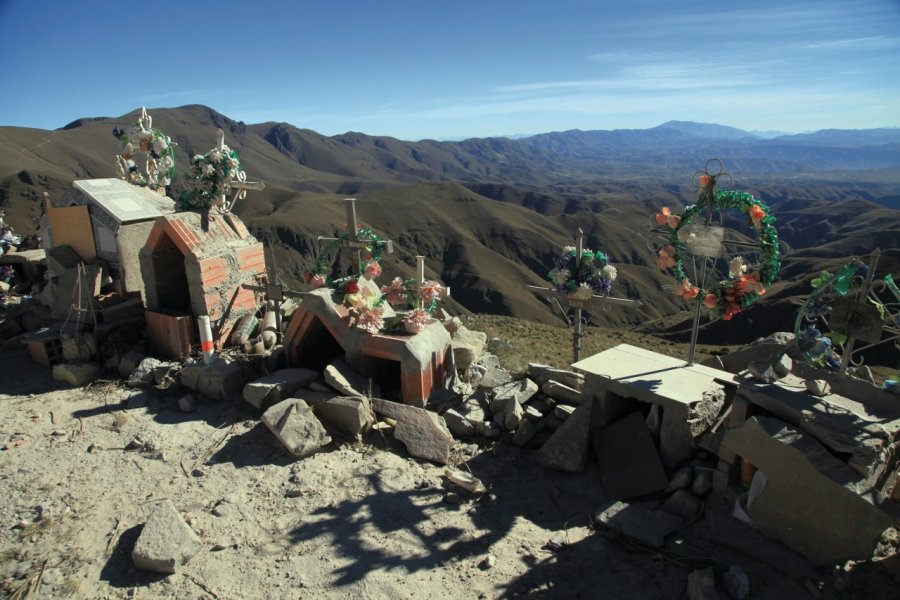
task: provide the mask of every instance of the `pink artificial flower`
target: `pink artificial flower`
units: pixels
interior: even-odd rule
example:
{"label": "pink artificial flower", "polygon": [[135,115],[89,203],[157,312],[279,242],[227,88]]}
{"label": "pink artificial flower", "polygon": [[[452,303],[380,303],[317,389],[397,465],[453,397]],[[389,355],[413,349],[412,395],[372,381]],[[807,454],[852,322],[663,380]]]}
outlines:
{"label": "pink artificial flower", "polygon": [[676,261],[674,256],[676,249],[671,245],[658,251],[658,256],[656,259],[656,264],[659,269],[664,271],[676,265]]}
{"label": "pink artificial flower", "polygon": [[366,279],[370,280],[374,278],[379,277],[382,273],[382,269],[377,261],[370,261],[365,268],[364,275]]}
{"label": "pink artificial flower", "polygon": [[682,283],[682,285],[680,288],[676,288],[676,292],[686,301],[691,300],[695,298],[699,295],[700,289],[697,287],[692,285],[689,279],[685,278]]}
{"label": "pink artificial flower", "polygon": [[384,327],[383,310],[379,307],[369,309],[361,309],[357,322],[357,327],[371,334],[377,333]]}
{"label": "pink artificial flower", "polygon": [[670,208],[664,206],[661,208],[661,212],[655,215],[656,222],[660,225],[666,225],[673,229],[677,228],[681,220],[680,216],[671,214]]}
{"label": "pink artificial flower", "polygon": [[421,291],[424,301],[429,302],[433,299],[439,299],[445,297],[445,290],[439,282],[431,280],[426,282],[423,286]]}
{"label": "pink artificial flower", "polygon": [[423,309],[415,309],[410,311],[403,320],[405,330],[410,333],[417,333],[423,330],[427,324],[429,317],[428,313]]}
{"label": "pink artificial flower", "polygon": [[394,305],[400,305],[406,303],[407,299],[407,293],[402,281],[399,277],[395,277],[389,286],[383,286],[381,289],[382,293],[386,294],[389,304]]}
{"label": "pink artificial flower", "polygon": [[714,294],[711,293],[706,295],[703,302],[705,306],[709,309],[714,309],[716,306],[718,301],[718,297]]}

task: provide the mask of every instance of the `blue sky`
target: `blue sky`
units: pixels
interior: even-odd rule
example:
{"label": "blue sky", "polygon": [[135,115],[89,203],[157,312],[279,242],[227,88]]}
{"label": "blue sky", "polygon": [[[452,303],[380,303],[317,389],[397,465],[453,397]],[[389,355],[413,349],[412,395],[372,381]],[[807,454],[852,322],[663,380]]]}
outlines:
{"label": "blue sky", "polygon": [[820,129],[900,126],[900,0],[808,0],[701,3],[675,0],[415,1],[352,0],[123,2],[97,1],[0,0],[0,69],[5,81],[0,99],[0,124],[55,129],[81,117],[118,116],[141,106],[170,107],[199,103],[244,122],[283,121],[328,135],[352,131],[410,139],[455,139],[576,129],[647,128],[672,119],[719,123],[751,130],[807,131]]}

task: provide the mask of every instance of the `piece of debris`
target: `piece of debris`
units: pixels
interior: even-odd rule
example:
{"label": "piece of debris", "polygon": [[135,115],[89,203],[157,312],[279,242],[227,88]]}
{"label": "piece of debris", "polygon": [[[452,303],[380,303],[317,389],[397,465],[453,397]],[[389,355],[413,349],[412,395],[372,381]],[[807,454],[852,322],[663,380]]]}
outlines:
{"label": "piece of debris", "polygon": [[809,393],[815,396],[828,396],[831,392],[831,388],[828,381],[821,379],[807,379],[805,382],[806,388]]}
{"label": "piece of debris", "polygon": [[343,396],[380,396],[380,389],[376,383],[371,382],[371,395],[370,392],[370,380],[358,374],[352,369],[342,360],[336,360],[325,368],[324,375],[326,383]]}
{"label": "piece of debris", "polygon": [[442,415],[449,430],[457,437],[469,437],[475,435],[475,428],[472,423],[455,409],[447,409]]}
{"label": "piece of debris", "polygon": [[202,548],[201,541],[175,508],[171,501],[167,499],[158,504],[145,523],[132,552],[132,560],[137,568],[168,574],[176,573],[178,568],[188,563]]}
{"label": "piece of debris", "polygon": [[582,395],[580,391],[553,380],[549,380],[541,386],[541,391],[548,396],[561,403],[574,406],[582,404]]}
{"label": "piece of debris", "polygon": [[257,408],[266,408],[292,396],[296,390],[305,387],[319,378],[319,373],[310,369],[302,368],[289,368],[276,371],[266,376],[246,384],[243,389],[243,397],[245,401]]}
{"label": "piece of debris", "polygon": [[749,374],[755,379],[763,383],[774,383],[778,378],[778,376],[771,364],[767,362],[759,361],[752,361],[748,368]]}
{"label": "piece of debris", "polygon": [[312,408],[304,401],[300,399],[287,399],[269,408],[263,415],[261,419],[289,452],[298,458],[302,458],[315,452],[332,441],[327,432],[314,414]]}
{"label": "piece of debris", "polygon": [[639,496],[665,489],[669,483],[641,411],[636,411],[623,418],[595,432],[592,439],[595,454],[600,468],[602,488],[605,500],[622,500]]}
{"label": "piece of debris", "polygon": [[242,391],[246,381],[242,365],[238,362],[216,357],[209,365],[199,362],[185,366],[181,372],[181,384],[213,400],[235,402],[242,398]]}
{"label": "piece of debris", "polygon": [[488,490],[479,479],[468,473],[449,467],[444,470],[444,474],[450,482],[472,494],[482,494]]}
{"label": "piece of debris", "polygon": [[396,420],[397,424],[394,430],[395,438],[404,443],[410,455],[443,464],[448,463],[450,448],[453,443],[453,439],[442,417],[424,409],[401,404],[378,398],[372,398],[372,407],[376,413]]}
{"label": "piece of debris", "polygon": [[472,331],[459,324],[455,331],[451,331],[451,346],[453,353],[455,363],[458,370],[463,371],[470,365],[476,363],[484,352],[487,336],[485,332]]}
{"label": "piece of debris", "polygon": [[152,385],[156,384],[155,369],[161,366],[162,361],[151,357],[147,357],[142,359],[135,369],[130,374],[128,378],[128,385],[132,387],[139,387]]}
{"label": "piece of debris", "polygon": [[99,375],[100,369],[96,363],[89,362],[85,363],[60,363],[53,365],[52,376],[54,380],[67,383],[76,387],[82,387],[94,381]]}
{"label": "piece of debris", "polygon": [[538,363],[529,363],[527,369],[529,377],[535,381],[538,386],[542,386],[548,381],[553,380],[580,392],[583,388],[584,382],[584,375],[571,371],[556,368],[551,366]]}
{"label": "piece of debris", "polygon": [[369,430],[375,422],[375,417],[368,398],[364,396],[351,397],[330,395],[322,396],[315,394],[303,394],[302,398],[307,400],[309,405],[313,407],[316,413],[326,424],[347,435],[359,435]]}
{"label": "piece of debris", "polygon": [[578,407],[568,419],[560,426],[540,449],[537,454],[537,459],[544,467],[571,472],[581,472],[585,467],[589,443],[589,435],[592,403],[588,402]]}
{"label": "piece of debris", "polygon": [[678,529],[683,523],[682,519],[669,513],[657,510],[652,510],[640,505],[619,501],[606,505],[598,510],[594,521],[650,546],[659,547],[663,545],[666,536]]}

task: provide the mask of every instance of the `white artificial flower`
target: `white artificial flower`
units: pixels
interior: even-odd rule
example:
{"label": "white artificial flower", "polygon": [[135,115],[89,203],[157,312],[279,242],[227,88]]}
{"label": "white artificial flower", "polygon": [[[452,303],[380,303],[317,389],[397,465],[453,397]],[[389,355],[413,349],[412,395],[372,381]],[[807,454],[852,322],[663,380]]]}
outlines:
{"label": "white artificial flower", "polygon": [[742,257],[738,256],[731,261],[729,265],[729,276],[732,278],[737,278],[744,273],[747,269],[747,265]]}
{"label": "white artificial flower", "polygon": [[573,298],[581,300],[588,300],[593,296],[593,291],[591,287],[586,283],[582,283],[571,295]]}
{"label": "white artificial flower", "polygon": [[563,246],[562,254],[564,255],[568,254],[573,253],[577,250],[574,246],[565,246],[564,248]]}
{"label": "white artificial flower", "polygon": [[554,284],[559,285],[563,285],[569,278],[571,274],[568,269],[554,269],[551,273],[551,277]]}
{"label": "white artificial flower", "polygon": [[615,281],[617,274],[617,268],[611,265],[606,265],[602,270],[603,276],[611,282]]}

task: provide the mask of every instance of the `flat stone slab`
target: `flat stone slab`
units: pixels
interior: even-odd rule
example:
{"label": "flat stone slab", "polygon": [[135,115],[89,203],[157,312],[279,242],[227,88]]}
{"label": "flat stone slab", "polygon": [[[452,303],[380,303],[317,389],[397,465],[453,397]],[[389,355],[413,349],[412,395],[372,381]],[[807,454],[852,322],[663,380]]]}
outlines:
{"label": "flat stone slab", "polygon": [[526,378],[518,381],[511,381],[496,387],[493,391],[493,399],[491,403],[491,411],[495,413],[502,409],[495,410],[495,402],[497,406],[505,406],[505,402],[507,398],[512,398],[522,406],[531,399],[538,391],[538,384]]}
{"label": "flat stone slab", "polygon": [[583,397],[581,391],[575,389],[554,380],[547,380],[541,387],[541,391],[548,396],[561,403],[569,405],[576,406],[582,403]]}
{"label": "flat stone slab", "polygon": [[246,384],[243,390],[243,397],[246,402],[258,408],[264,408],[281,401],[292,396],[295,391],[308,385],[319,378],[319,373],[310,369],[300,368],[289,368],[276,371],[266,376]]}
{"label": "flat stone slab", "polygon": [[603,496],[605,500],[623,500],[655,492],[667,488],[668,480],[643,415],[637,411],[595,432],[592,440],[595,454],[600,467]]}
{"label": "flat stone slab", "polygon": [[875,471],[884,469],[884,448],[900,439],[900,406],[888,408],[872,405],[866,402],[854,400],[834,393],[823,396],[817,396],[809,393],[804,379],[793,375],[788,375],[776,383],[765,385],[748,378],[743,381],[738,396],[770,412],[781,419],[808,433],[836,452],[850,455],[849,465],[864,477],[880,480],[883,474]]}
{"label": "flat stone slab", "polygon": [[591,423],[591,412],[593,403],[589,400],[579,406],[563,423],[544,444],[537,453],[537,459],[543,467],[570,472],[580,472],[584,470],[589,446],[589,434]]}
{"label": "flat stone slab", "polygon": [[397,422],[394,432],[394,437],[403,443],[411,455],[441,464],[447,464],[451,447],[453,443],[453,438],[442,417],[424,409],[377,398],[372,398],[372,406],[375,412],[386,417],[393,419]]}
{"label": "flat stone slab", "polygon": [[375,418],[368,398],[361,396],[354,397],[340,396],[323,397],[318,396],[313,399],[309,399],[309,403],[325,423],[343,433],[350,435],[359,435],[370,429],[375,422]]}
{"label": "flat stone slab", "polygon": [[178,568],[188,563],[202,548],[201,540],[184,520],[170,500],[164,500],[152,512],[143,527],[132,552],[133,563],[138,568],[166,574],[176,573]]}
{"label": "flat stone slab", "polygon": [[649,509],[639,505],[618,501],[601,508],[595,517],[595,521],[650,546],[657,547],[663,546],[665,537],[673,532],[683,524],[682,519],[676,516],[662,511]]}
{"label": "flat stone slab", "polygon": [[201,362],[185,366],[180,372],[180,380],[183,385],[213,400],[228,401],[239,401],[242,396],[242,391],[247,379],[240,363],[217,357],[209,366]]}
{"label": "flat stone slab", "polygon": [[814,563],[820,565],[841,563],[850,559],[863,559],[871,555],[884,530],[893,524],[890,517],[853,491],[853,474],[847,466],[835,458],[812,437],[777,419],[766,417],[750,417],[739,428],[726,430],[721,443],[754,464],[766,476],[767,486],[747,511],[754,524],[767,535],[778,539],[803,554]]}
{"label": "flat stone slab", "polygon": [[621,345],[582,360],[571,366],[584,374],[586,378],[595,379],[600,387],[626,398],[635,398],[642,401],[661,405],[665,409],[673,409],[685,414],[685,406],[701,401],[704,392],[710,388],[713,382],[735,385],[735,376],[725,371],[721,371],[698,364],[687,366],[685,361],[626,344]]}
{"label": "flat stone slab", "polygon": [[[324,373],[324,377],[327,384],[344,396],[369,396],[370,380],[357,373],[342,360],[336,360],[326,367]],[[372,382],[371,394],[375,396],[380,395],[380,389],[376,383]]]}
{"label": "flat stone slab", "polygon": [[263,415],[261,420],[291,454],[299,458],[312,454],[332,441],[327,432],[314,414],[312,409],[304,400],[293,398],[281,402],[269,408]]}
{"label": "flat stone slab", "polygon": [[553,380],[576,390],[581,391],[584,383],[584,375],[571,371],[556,368],[551,366],[538,363],[529,363],[527,369],[528,374],[540,387],[548,381]]}

